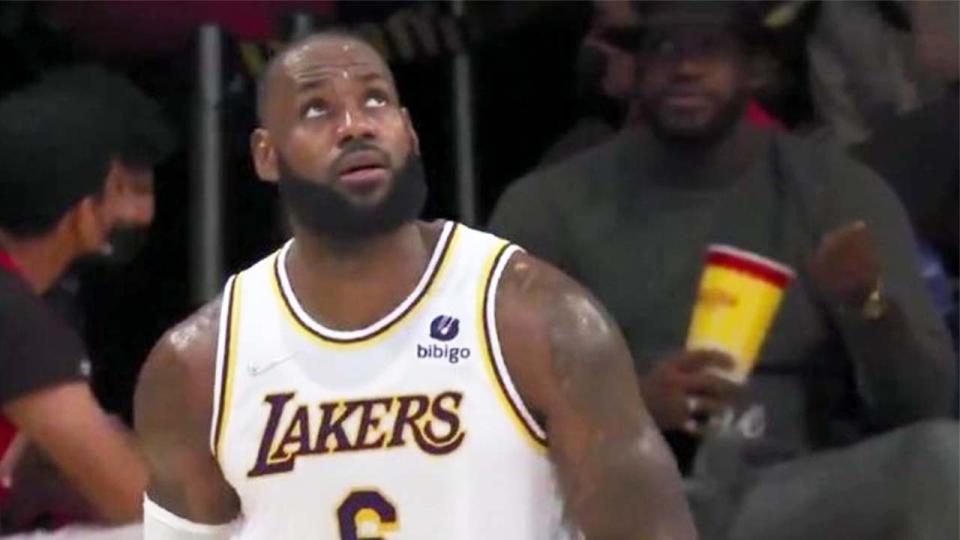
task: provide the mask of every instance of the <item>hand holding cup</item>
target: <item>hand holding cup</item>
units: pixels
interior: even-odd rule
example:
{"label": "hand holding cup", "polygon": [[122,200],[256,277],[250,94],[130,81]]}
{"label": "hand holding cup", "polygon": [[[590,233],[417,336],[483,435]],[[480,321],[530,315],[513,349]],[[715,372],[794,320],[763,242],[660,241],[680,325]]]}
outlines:
{"label": "hand holding cup", "polygon": [[640,389],[644,400],[652,416],[662,430],[681,430],[699,437],[708,431],[712,419],[720,418],[725,409],[729,407],[740,390],[741,386],[715,374],[734,369],[734,361],[726,354],[714,351],[679,351],[655,362],[655,368],[639,378]]}

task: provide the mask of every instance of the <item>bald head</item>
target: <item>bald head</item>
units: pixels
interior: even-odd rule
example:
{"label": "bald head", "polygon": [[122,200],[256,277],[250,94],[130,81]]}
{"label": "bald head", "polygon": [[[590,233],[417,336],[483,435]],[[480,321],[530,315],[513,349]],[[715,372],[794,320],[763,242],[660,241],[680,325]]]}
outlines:
{"label": "bald head", "polygon": [[361,37],[342,30],[330,30],[309,35],[288,44],[273,57],[260,77],[257,89],[257,114],[262,125],[265,121],[266,114],[278,84],[294,82],[298,79],[311,78],[319,80],[330,77],[342,77],[354,74],[369,76],[375,74],[383,79],[396,91],[392,73],[380,53],[371,45]]}

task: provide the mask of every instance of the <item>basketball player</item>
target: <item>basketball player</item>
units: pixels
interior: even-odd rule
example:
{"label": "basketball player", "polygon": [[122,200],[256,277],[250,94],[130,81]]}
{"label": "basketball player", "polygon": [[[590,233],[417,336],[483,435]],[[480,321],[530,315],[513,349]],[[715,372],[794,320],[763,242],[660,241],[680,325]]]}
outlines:
{"label": "basketball player", "polygon": [[632,376],[629,355],[615,325],[583,289],[564,275],[502,240],[455,223],[416,221],[427,196],[416,134],[382,57],[360,40],[340,33],[323,33],[295,43],[272,61],[260,91],[261,126],[252,135],[251,148],[258,176],[277,185],[292,222],[295,238],[274,254],[229,279],[223,297],[172,329],[155,348],[142,373],[135,401],[136,421],[152,469],[145,501],[145,533],[148,540],[225,538],[359,540],[431,539],[490,540],[569,538],[577,528],[589,539],[695,539],[675,465],[642,404]]}

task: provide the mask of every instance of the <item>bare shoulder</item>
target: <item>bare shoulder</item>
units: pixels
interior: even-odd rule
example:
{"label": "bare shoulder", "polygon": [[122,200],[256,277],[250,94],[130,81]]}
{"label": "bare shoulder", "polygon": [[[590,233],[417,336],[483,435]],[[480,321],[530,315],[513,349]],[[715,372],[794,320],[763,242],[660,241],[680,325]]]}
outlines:
{"label": "bare shoulder", "polygon": [[512,256],[504,270],[498,290],[496,310],[498,331],[506,362],[524,397],[543,415],[550,406],[551,396],[557,395],[551,385],[576,380],[578,385],[601,380],[600,373],[608,373],[629,382],[633,380],[632,364],[629,353],[618,327],[599,302],[580,284],[553,266],[526,253],[518,252]]}
{"label": "bare shoulder", "polygon": [[153,427],[165,426],[168,420],[184,420],[183,414],[192,419],[192,427],[205,430],[212,412],[212,396],[216,367],[215,363],[220,315],[220,300],[216,299],[201,308],[165,333],[154,347],[141,371],[135,395],[135,422],[138,432],[148,431]]}
{"label": "bare shoulder", "polygon": [[221,301],[219,297],[205,305],[165,333],[156,346],[151,356],[168,356],[178,359],[193,368],[203,370],[211,366],[216,352],[220,315]]}
{"label": "bare shoulder", "polygon": [[541,346],[563,347],[569,345],[581,350],[609,346],[612,340],[617,343],[620,336],[615,324],[599,302],[584,287],[555,267],[524,252],[518,252],[512,256],[505,269],[499,286],[497,308],[498,326],[503,329],[501,338],[512,339],[516,334],[537,337]]}

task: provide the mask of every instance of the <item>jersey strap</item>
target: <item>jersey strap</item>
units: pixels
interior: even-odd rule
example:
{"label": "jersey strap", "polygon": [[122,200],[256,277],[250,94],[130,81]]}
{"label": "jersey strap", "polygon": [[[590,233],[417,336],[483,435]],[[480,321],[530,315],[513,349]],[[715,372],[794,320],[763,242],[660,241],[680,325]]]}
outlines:
{"label": "jersey strap", "polygon": [[493,254],[487,265],[486,276],[482,291],[481,313],[478,319],[482,323],[483,349],[489,374],[501,403],[525,438],[539,451],[544,451],[547,447],[546,432],[539,424],[523,401],[513,382],[506,365],[500,343],[496,321],[496,300],[499,282],[511,256],[522,249],[514,245],[504,242]]}
{"label": "jersey strap", "polygon": [[240,273],[229,279],[224,290],[220,315],[218,342],[216,360],[216,369],[210,445],[213,456],[219,460],[223,438],[229,418],[233,383],[235,372],[237,332],[239,316]]}

